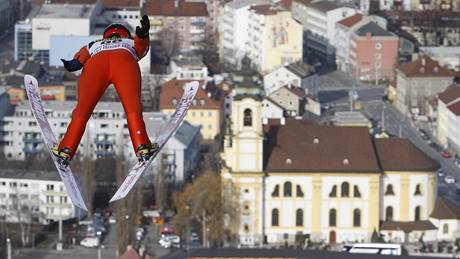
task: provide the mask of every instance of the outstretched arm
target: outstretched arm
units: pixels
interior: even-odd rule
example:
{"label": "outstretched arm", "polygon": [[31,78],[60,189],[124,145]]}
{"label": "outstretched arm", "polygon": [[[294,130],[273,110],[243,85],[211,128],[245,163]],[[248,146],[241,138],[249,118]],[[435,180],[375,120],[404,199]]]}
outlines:
{"label": "outstretched arm", "polygon": [[84,46],[75,54],[73,59],[68,61],[63,59],[60,60],[63,62],[64,66],[69,72],[73,72],[81,69],[86,61],[90,58],[90,55],[86,46]]}
{"label": "outstretched arm", "polygon": [[138,57],[141,59],[146,55],[149,49],[150,44],[149,39],[149,35],[150,23],[149,19],[147,15],[143,15],[141,22],[140,20],[141,27],[137,26],[136,29],[136,34],[134,38],[134,47],[136,51]]}

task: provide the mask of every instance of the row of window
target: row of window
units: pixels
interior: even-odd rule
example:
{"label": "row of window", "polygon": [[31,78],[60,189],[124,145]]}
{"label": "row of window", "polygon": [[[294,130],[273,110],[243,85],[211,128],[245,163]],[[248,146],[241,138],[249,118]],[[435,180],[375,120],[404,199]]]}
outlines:
{"label": "row of window", "polygon": [[[288,181],[284,183],[283,188],[283,196],[286,197],[292,197],[292,183]],[[350,186],[348,182],[345,182],[341,184],[341,197],[348,197],[350,196],[349,187]],[[304,194],[300,185],[296,185],[296,197],[302,197],[305,195]],[[360,198],[361,194],[357,185],[354,185],[353,192],[353,197]],[[329,197],[337,197],[337,185],[333,185],[331,192],[329,193]],[[279,197],[279,184],[275,185],[274,189],[271,195],[273,197]]]}
{"label": "row of window", "polygon": [[[394,196],[395,194],[392,184],[388,184],[385,189],[385,191],[384,195],[387,196]],[[422,191],[422,186],[421,184],[417,184],[414,191],[414,196],[421,196],[423,195],[421,189]]]}
{"label": "row of window", "polygon": [[[387,206],[385,209],[385,221],[393,221],[394,217],[394,210],[392,206]],[[421,206],[416,206],[414,210],[414,221],[418,221],[422,219],[422,210]]]}
{"label": "row of window", "polygon": [[[304,213],[302,209],[298,209],[296,210],[295,219],[295,226],[300,227],[304,226]],[[354,209],[353,212],[353,227],[360,227],[361,225],[361,210],[359,209]],[[336,227],[337,223],[337,210],[335,209],[330,209],[329,212],[329,226],[332,227]],[[279,209],[275,208],[273,210],[272,208],[271,219],[271,226],[275,227],[279,226]]]}

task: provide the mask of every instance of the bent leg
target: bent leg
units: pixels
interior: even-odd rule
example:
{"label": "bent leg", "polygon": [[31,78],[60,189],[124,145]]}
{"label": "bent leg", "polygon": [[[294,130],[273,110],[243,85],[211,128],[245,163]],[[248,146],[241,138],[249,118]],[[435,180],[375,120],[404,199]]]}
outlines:
{"label": "bent leg", "polygon": [[75,155],[77,149],[85,130],[87,122],[91,115],[95,106],[105,91],[109,84],[109,71],[103,55],[100,55],[87,62],[92,62],[86,64],[84,70],[81,75],[78,83],[77,104],[72,113],[72,118],[65,135],[58,148],[68,147],[71,151],[71,158]]}
{"label": "bent leg", "polygon": [[141,76],[139,67],[137,63],[134,59],[117,59],[117,57],[111,57],[111,64],[112,80],[122,104],[127,117],[127,121],[130,135],[134,150],[137,151],[137,148],[142,144],[151,144],[147,134],[142,114],[141,95]]}

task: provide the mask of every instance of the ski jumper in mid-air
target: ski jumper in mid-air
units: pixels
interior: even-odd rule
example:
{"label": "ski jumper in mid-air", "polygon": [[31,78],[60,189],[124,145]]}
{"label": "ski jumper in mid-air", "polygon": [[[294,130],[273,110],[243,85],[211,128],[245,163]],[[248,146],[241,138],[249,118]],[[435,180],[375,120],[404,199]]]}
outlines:
{"label": "ski jumper in mid-air", "polygon": [[77,104],[72,113],[71,121],[63,138],[59,145],[54,146],[52,150],[54,155],[58,156],[62,164],[68,164],[76,152],[86,127],[87,122],[92,114],[94,108],[109,85],[113,83],[125,111],[131,140],[139,161],[147,161],[157,149],[156,143],[151,143],[148,137],[142,115],[141,96],[141,75],[138,61],[145,56],[149,49],[149,33],[150,23],[148,17],[144,15],[141,21],[141,26],[136,26],[136,36],[132,38],[129,30],[121,24],[112,24],[105,29],[102,39],[94,41],[83,47],[75,54],[73,59],[68,61],[61,59],[66,69],[71,72],[83,69],[78,83]]}

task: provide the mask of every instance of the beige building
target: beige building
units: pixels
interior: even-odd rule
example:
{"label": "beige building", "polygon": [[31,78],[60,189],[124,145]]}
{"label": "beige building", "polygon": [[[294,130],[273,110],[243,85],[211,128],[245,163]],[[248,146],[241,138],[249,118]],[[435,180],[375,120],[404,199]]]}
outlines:
{"label": "beige building", "polygon": [[231,128],[225,138],[224,149],[221,155],[223,162],[222,174],[224,200],[236,207],[236,215],[225,215],[226,226],[238,237],[238,241],[241,245],[256,246],[263,243],[278,244],[304,242],[306,238],[314,242],[338,243],[370,241],[373,231],[380,231],[380,221],[386,220],[397,225],[419,222],[426,222],[433,208],[436,195],[435,172],[439,165],[425,155],[406,139],[389,139],[373,140],[366,127],[343,127],[321,126],[295,119],[281,120],[281,125],[264,125],[267,131],[263,131],[261,117],[261,102],[258,95],[233,96]]}
{"label": "beige building", "polygon": [[249,20],[247,30],[248,36],[248,40],[246,44],[247,48],[247,53],[255,67],[260,73],[264,75],[279,67],[298,61],[302,60],[303,46],[302,37],[303,33],[301,24],[292,18],[289,10],[285,9],[282,5],[277,4],[254,5],[250,9]]}
{"label": "beige building", "polygon": [[[201,135],[203,139],[212,140],[220,134],[223,121],[223,113],[224,95],[223,91],[216,87],[205,83],[205,81],[200,81],[200,87],[186,116],[185,120],[196,126],[201,126]],[[160,111],[169,114],[173,114],[180,99],[183,93],[183,88],[185,84],[192,80],[178,80],[174,79],[165,83],[162,87],[160,98]]]}
{"label": "beige building", "polygon": [[396,69],[396,99],[394,104],[398,110],[405,114],[425,115],[427,110],[425,106],[426,99],[436,95],[439,93],[444,91],[448,86],[452,84],[454,78],[457,74],[455,72],[445,68],[429,57],[424,55],[420,56],[414,61],[400,65]]}

